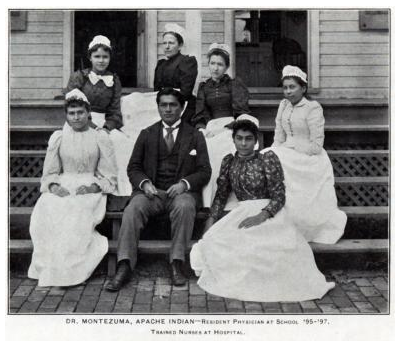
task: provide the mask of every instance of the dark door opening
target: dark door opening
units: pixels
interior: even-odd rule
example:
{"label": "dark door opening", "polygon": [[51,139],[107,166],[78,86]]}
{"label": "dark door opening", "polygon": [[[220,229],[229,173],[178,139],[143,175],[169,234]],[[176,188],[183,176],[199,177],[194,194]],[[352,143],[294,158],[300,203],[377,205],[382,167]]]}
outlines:
{"label": "dark door opening", "polygon": [[240,77],[249,87],[277,87],[280,85],[281,72],[285,65],[296,65],[307,73],[307,60],[306,56],[307,48],[307,11],[236,11],[235,16],[236,63],[236,75]]}
{"label": "dark door opening", "polygon": [[118,74],[120,78],[123,87],[136,87],[137,83],[137,11],[75,11],[74,40],[75,44],[74,57],[74,70],[76,70],[90,67],[90,62],[87,56],[87,49],[90,42],[94,36],[99,35],[107,36],[110,40],[113,48],[109,70]]}

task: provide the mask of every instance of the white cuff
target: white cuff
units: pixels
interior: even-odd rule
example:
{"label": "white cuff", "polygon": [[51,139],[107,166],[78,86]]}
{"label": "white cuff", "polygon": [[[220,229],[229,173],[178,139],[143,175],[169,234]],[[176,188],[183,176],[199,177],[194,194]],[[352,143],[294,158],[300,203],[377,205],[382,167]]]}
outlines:
{"label": "white cuff", "polygon": [[150,179],[145,179],[141,181],[139,185],[139,189],[142,190],[143,190],[142,187],[143,183],[147,181],[150,181]]}
{"label": "white cuff", "polygon": [[181,181],[185,182],[187,186],[187,191],[191,190],[190,189],[190,183],[185,179],[181,179]]}

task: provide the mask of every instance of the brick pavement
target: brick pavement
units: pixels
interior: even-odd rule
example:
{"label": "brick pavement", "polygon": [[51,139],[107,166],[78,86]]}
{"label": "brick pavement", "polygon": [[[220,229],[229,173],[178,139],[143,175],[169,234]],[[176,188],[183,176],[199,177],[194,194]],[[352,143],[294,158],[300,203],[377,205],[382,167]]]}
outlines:
{"label": "brick pavement", "polygon": [[348,271],[326,271],[327,278],[336,282],[336,287],[325,295],[322,299],[302,302],[244,302],[237,300],[220,297],[206,293],[196,284],[196,278],[192,275],[187,284],[181,287],[171,286],[171,282],[165,271],[160,275],[164,277],[155,277],[148,274],[135,274],[127,285],[117,293],[111,293],[103,289],[107,279],[105,275],[98,275],[91,278],[83,285],[66,288],[50,287],[38,287],[36,281],[20,275],[12,274],[9,285],[10,294],[9,303],[9,313],[103,313],[114,314],[139,313],[212,313],[216,314],[227,313],[265,313],[276,314],[280,313],[295,314],[301,313],[305,314],[322,313],[328,314],[381,313],[388,313],[388,277],[385,271],[368,271],[350,270]]}

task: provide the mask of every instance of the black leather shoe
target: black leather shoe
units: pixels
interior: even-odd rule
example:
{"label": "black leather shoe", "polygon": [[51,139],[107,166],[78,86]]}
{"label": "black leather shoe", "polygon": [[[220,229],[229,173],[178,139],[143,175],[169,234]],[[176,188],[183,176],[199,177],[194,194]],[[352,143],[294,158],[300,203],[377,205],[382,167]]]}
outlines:
{"label": "black leather shoe", "polygon": [[185,276],[182,274],[181,267],[181,261],[179,260],[173,260],[172,264],[171,265],[171,276],[172,282],[174,286],[181,286],[185,284],[186,284],[187,281]]}
{"label": "black leather shoe", "polygon": [[125,262],[121,262],[118,266],[117,272],[116,273],[112,281],[110,281],[105,285],[105,289],[112,292],[116,292],[120,290],[123,285],[129,281],[131,274],[129,263]]}

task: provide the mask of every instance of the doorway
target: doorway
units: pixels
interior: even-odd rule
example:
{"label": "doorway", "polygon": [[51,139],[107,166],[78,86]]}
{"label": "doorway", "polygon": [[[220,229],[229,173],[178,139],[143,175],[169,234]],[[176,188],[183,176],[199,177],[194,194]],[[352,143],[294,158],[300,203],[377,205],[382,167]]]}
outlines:
{"label": "doorway", "polygon": [[281,71],[286,64],[295,65],[307,72],[307,11],[269,11],[235,11],[235,30],[236,52],[236,75],[240,77],[248,87],[260,87],[275,88],[280,86]]}
{"label": "doorway", "polygon": [[137,11],[75,11],[74,29],[74,70],[76,70],[90,67],[90,62],[87,56],[87,49],[90,42],[95,35],[103,35],[109,38],[113,49],[109,70],[117,74],[121,81],[123,87],[137,87],[137,22],[138,15]]}

